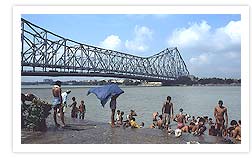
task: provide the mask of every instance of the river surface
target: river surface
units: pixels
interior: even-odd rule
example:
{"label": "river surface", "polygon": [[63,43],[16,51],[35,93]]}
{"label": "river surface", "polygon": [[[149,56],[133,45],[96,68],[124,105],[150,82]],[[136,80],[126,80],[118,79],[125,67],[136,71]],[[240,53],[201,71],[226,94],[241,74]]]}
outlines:
{"label": "river surface", "polygon": [[[223,100],[225,105],[228,109],[229,122],[233,119],[238,120],[241,118],[241,86],[203,86],[181,87],[173,86],[175,87],[153,87],[121,86],[125,93],[119,96],[117,100],[117,109],[125,112],[124,119],[131,109],[135,110],[137,114],[136,121],[139,123],[144,122],[147,128],[152,122],[152,113],[155,111],[161,112],[162,105],[168,95],[172,96],[172,101],[174,105],[174,113],[177,114],[180,108],[184,108],[184,113],[188,113],[192,116],[208,116],[213,118],[213,114],[214,108],[217,104],[218,100]],[[70,88],[72,92],[68,96],[68,100],[67,105],[72,103],[71,97],[75,96],[78,106],[79,106],[81,100],[85,101],[87,111],[86,115],[86,119],[98,122],[102,122],[106,123],[110,122],[110,116],[111,112],[109,106],[109,102],[105,105],[104,109],[101,105],[99,101],[93,93],[87,96],[87,92],[91,86],[65,86],[63,85],[61,90],[65,91]],[[22,93],[32,93],[42,99],[46,101],[51,102],[52,98],[51,85],[38,85],[26,86],[22,85],[21,89]],[[66,115],[70,116],[70,108],[66,114]]]}

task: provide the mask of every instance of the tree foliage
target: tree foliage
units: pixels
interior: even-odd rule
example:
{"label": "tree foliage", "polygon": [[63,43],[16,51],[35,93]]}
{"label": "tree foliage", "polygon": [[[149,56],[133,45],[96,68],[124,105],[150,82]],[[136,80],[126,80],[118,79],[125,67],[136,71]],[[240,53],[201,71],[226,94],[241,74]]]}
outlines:
{"label": "tree foliage", "polygon": [[46,119],[49,115],[50,114],[50,110],[52,109],[50,104],[49,104],[44,101],[39,100],[41,99],[33,99],[31,103],[30,104],[26,104],[24,101],[21,105],[21,127],[27,129],[35,131],[45,131],[47,128],[46,123]]}

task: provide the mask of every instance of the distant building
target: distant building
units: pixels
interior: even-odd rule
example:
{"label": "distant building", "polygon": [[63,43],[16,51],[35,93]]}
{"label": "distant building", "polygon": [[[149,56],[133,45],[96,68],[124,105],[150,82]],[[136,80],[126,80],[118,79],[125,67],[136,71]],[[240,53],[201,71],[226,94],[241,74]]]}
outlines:
{"label": "distant building", "polygon": [[46,83],[53,83],[53,80],[51,79],[44,79],[43,82]]}
{"label": "distant building", "polygon": [[145,82],[141,85],[148,86],[162,86],[162,82]]}
{"label": "distant building", "polygon": [[124,81],[124,79],[114,79],[110,81],[113,83],[118,83],[122,84]]}

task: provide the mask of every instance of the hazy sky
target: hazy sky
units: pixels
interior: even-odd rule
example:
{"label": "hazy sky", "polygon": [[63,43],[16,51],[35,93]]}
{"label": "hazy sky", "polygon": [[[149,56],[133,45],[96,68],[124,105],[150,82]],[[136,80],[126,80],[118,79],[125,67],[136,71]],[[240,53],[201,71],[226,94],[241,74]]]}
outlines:
{"label": "hazy sky", "polygon": [[[27,14],[21,16],[27,20],[48,30],[66,38],[74,40],[78,42],[106,48],[140,56],[149,56],[157,53],[169,47],[178,47],[182,57],[186,64],[190,74],[200,77],[215,77],[240,78],[241,74],[241,34],[240,36],[241,20],[240,15],[222,14],[186,14],[178,15],[174,14],[170,15],[166,14],[158,15],[144,14],[140,15],[130,14],[93,14],[89,15],[81,14],[76,15],[52,14]],[[50,77],[22,77],[22,81],[40,81],[45,78]],[[82,80],[82,78],[66,78],[67,80],[72,79]]]}

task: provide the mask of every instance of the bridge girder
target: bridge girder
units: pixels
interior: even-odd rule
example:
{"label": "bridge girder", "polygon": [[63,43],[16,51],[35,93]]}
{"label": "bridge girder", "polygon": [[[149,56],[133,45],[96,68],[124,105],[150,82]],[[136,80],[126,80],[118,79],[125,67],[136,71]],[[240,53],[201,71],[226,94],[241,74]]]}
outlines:
{"label": "bridge girder", "polygon": [[21,75],[25,76],[42,74],[48,76],[58,75],[59,76],[96,76],[126,78],[161,81],[164,81],[177,78],[181,76],[188,76],[189,72],[177,48],[168,48],[155,55],[148,57],[141,57],[107,49],[105,49],[77,42],[62,37],[35,25],[24,19],[21,19],[21,40],[22,44],[21,57],[21,65],[22,69]]}

